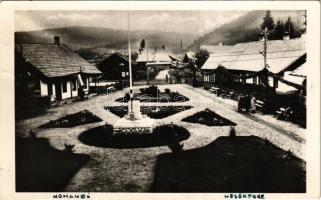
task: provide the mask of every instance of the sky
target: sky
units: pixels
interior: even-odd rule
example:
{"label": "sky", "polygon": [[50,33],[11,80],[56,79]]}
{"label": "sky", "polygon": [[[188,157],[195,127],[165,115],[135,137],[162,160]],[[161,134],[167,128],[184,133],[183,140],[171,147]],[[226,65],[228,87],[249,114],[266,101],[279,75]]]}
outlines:
{"label": "sky", "polygon": [[[130,11],[130,24],[131,30],[159,30],[173,32],[185,32],[194,33],[198,35],[202,35],[217,28],[222,25],[229,22],[246,13],[246,11]],[[116,29],[127,29],[127,11],[16,11],[15,20],[15,31],[31,31],[52,28],[75,26],[87,26],[104,27]]]}

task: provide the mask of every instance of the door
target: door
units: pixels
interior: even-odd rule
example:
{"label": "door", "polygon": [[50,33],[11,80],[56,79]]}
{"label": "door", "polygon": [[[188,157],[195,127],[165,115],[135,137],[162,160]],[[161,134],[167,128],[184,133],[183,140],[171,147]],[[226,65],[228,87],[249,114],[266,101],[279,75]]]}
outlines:
{"label": "door", "polygon": [[55,85],[55,91],[57,100],[61,100],[62,98],[62,97],[61,82],[56,82]]}

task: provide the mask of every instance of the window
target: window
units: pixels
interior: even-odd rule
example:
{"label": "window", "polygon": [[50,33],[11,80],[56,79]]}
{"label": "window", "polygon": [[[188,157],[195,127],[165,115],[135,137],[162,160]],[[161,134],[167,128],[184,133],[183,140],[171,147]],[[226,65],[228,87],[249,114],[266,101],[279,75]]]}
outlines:
{"label": "window", "polygon": [[126,72],[126,76],[129,76],[129,72]]}
{"label": "window", "polygon": [[76,80],[72,80],[72,90],[75,91],[77,90],[77,85]]}
{"label": "window", "polygon": [[209,82],[215,82],[215,74],[211,74],[209,77]]}
{"label": "window", "polygon": [[63,93],[66,93],[67,91],[67,81],[64,80],[62,83],[63,91]]}
{"label": "window", "polygon": [[122,77],[125,77],[126,75],[126,73],[124,72],[122,72]]}

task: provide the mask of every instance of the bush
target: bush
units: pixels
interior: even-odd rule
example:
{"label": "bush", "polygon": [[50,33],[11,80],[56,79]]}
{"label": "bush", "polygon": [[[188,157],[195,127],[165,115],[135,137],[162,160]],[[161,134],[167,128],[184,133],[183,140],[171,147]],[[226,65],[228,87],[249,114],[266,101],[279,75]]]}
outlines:
{"label": "bush", "polygon": [[170,94],[171,92],[172,91],[168,88],[166,88],[165,91],[166,94]]}
{"label": "bush", "polygon": [[235,127],[233,126],[230,127],[229,137],[232,139],[233,139],[237,136],[236,135]]}

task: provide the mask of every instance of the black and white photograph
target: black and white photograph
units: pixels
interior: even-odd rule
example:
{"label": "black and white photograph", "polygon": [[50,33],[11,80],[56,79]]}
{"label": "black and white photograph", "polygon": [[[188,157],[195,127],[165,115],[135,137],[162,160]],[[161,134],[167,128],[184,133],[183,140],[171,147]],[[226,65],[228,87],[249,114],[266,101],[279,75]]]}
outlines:
{"label": "black and white photograph", "polygon": [[[92,194],[99,193],[180,193],[222,193],[220,198],[231,199],[250,194],[247,198],[265,199],[268,194],[306,194],[308,190],[307,176],[309,169],[308,135],[321,134],[309,128],[313,123],[307,111],[312,93],[311,71],[319,72],[320,66],[309,62],[309,31],[312,31],[308,9],[304,7],[290,10],[270,7],[257,9],[209,9],[205,10],[159,9],[73,9],[14,9],[12,62],[14,118],[13,137],[14,192],[18,194],[31,193],[49,193],[49,198],[76,193]],[[320,158],[319,151],[312,156]]]}

